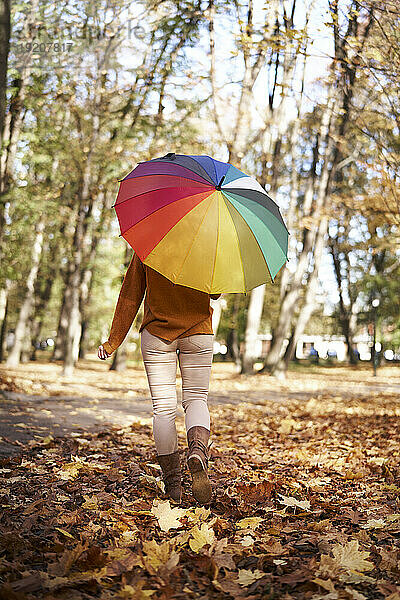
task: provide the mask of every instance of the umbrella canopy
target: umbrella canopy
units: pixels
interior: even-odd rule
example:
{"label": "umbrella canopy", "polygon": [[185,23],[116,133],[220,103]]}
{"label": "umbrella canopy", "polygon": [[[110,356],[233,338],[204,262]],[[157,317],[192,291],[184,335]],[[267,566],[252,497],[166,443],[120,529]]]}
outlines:
{"label": "umbrella canopy", "polygon": [[165,156],[141,163],[121,180],[118,195],[114,205],[119,222],[121,234],[135,251],[143,263],[154,269],[175,283],[203,291],[210,294],[246,292],[275,277],[287,260],[288,232],[277,205],[256,180],[233,166],[204,155],[181,155],[170,153]]}

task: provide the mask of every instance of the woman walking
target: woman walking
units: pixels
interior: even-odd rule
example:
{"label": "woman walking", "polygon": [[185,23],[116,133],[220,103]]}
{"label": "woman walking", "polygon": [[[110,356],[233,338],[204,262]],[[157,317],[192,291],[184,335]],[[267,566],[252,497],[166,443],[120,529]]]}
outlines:
{"label": "woman walking", "polygon": [[182,405],[184,410],[188,447],[187,463],[191,474],[193,495],[200,504],[209,503],[213,494],[208,476],[208,445],[210,433],[210,416],[208,408],[208,393],[213,354],[212,309],[209,298],[217,299],[221,294],[211,295],[188,287],[175,284],[153,269],[143,264],[135,252],[126,272],[117,303],[108,340],[98,347],[98,357],[104,361],[118,348],[127,335],[144,296],[144,316],[139,331],[141,335],[141,351],[146,372],[153,406],[153,432],[158,462],[161,467],[165,489],[168,496],[177,502],[181,503],[181,474],[180,459],[175,421],[177,408],[176,373],[178,359],[182,378]]}

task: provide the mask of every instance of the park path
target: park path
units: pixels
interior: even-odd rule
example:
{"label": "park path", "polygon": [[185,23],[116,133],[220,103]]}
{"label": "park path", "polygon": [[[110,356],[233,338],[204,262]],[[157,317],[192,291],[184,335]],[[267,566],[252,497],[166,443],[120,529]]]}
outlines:
{"label": "park path", "polygon": [[[124,384],[117,375],[118,388],[108,373],[105,388],[99,372],[96,386],[103,390],[108,390],[110,396],[96,397],[94,388],[87,387],[88,397],[83,396],[79,380],[65,382],[64,392],[32,394],[0,388],[0,458],[10,456],[21,451],[25,445],[50,435],[54,437],[106,429],[111,426],[125,427],[136,421],[152,423],[152,410],[150,397],[146,392],[146,383],[143,377],[136,382],[136,394],[128,398]],[[376,380],[348,371],[344,380],[337,376],[321,378],[318,374],[299,378],[302,383],[300,388],[298,375],[292,374],[292,381],[287,385],[282,385],[271,378],[267,378],[262,386],[254,386],[255,381],[245,377],[236,379],[229,373],[222,372],[214,377],[211,384],[209,398],[210,406],[247,402],[257,405],[271,404],[271,414],[275,402],[281,403],[287,400],[295,400],[307,402],[310,398],[323,394],[339,395],[350,398],[355,396],[366,401],[374,394],[392,394],[400,397],[400,379],[386,377]],[[184,413],[181,404],[181,390],[179,384],[177,388],[178,402],[178,419],[183,419]],[[15,374],[23,372],[20,368]],[[76,388],[77,395],[73,395]]]}
{"label": "park path", "polygon": [[1,389],[0,394],[1,401],[0,408],[0,457],[8,456],[19,452],[23,446],[31,441],[51,435],[55,437],[78,432],[100,430],[112,425],[126,426],[137,418],[151,419],[151,404],[147,398],[137,399],[117,399],[112,397],[99,399],[87,398],[76,396],[48,396],[30,395]]}
{"label": "park path", "polygon": [[[150,397],[146,397],[130,399],[113,397],[97,399],[74,396],[49,396],[31,395],[0,389],[0,458],[16,454],[29,442],[52,435],[53,437],[62,436],[73,433],[77,434],[86,431],[99,431],[115,425],[125,427],[135,421],[152,423],[152,410]],[[209,395],[209,404],[237,404],[244,401],[242,392],[233,394]],[[178,418],[183,418],[184,414],[181,404],[181,394],[178,389]],[[283,397],[276,395],[272,392],[269,400],[276,401],[281,401]],[[257,404],[257,398],[248,398],[247,401]]]}

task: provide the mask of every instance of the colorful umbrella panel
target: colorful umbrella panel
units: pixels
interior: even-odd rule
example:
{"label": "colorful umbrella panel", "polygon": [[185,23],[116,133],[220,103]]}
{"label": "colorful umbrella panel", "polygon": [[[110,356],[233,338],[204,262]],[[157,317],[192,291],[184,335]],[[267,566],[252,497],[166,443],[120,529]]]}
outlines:
{"label": "colorful umbrella panel", "polygon": [[156,270],[175,283],[210,293],[246,292],[275,277],[287,260],[288,232],[278,207],[256,180],[230,164],[218,161],[208,156],[180,155],[170,153],[163,157],[140,163],[137,167],[121,180],[115,207],[120,226],[121,234],[136,252],[143,263]]}

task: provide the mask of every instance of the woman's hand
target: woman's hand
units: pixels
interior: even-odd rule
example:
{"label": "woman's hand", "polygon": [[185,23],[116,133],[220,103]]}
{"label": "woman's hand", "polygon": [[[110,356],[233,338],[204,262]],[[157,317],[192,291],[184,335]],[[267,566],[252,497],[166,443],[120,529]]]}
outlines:
{"label": "woman's hand", "polygon": [[105,360],[106,359],[110,356],[104,348],[103,345],[100,345],[98,348],[98,356],[101,360]]}

